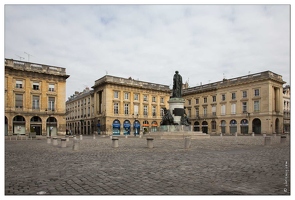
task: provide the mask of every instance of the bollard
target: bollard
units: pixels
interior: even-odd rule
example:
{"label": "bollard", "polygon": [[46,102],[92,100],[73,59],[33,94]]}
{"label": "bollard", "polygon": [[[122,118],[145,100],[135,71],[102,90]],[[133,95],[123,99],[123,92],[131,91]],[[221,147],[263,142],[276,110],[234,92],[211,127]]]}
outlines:
{"label": "bollard", "polygon": [[252,137],[256,136],[255,135],[254,131],[253,133],[252,131]]}
{"label": "bollard", "polygon": [[74,139],[73,142],[73,148],[71,148],[75,151],[79,150],[80,144],[80,140]]}
{"label": "bollard", "polygon": [[118,146],[118,138],[114,137],[113,136],[112,141],[113,148],[117,148]]}
{"label": "bollard", "polygon": [[82,134],[81,136],[80,134],[80,140],[84,139],[83,138]]}
{"label": "bollard", "polygon": [[147,140],[147,147],[149,148],[153,148],[153,141],[154,139],[150,137],[148,137]]}
{"label": "bollard", "polygon": [[47,144],[50,144],[51,142],[51,137],[49,135],[47,138]]}
{"label": "bollard", "polygon": [[125,135],[126,140],[128,137],[128,135]]}
{"label": "bollard", "polygon": [[191,138],[189,137],[185,137],[185,141],[184,145],[185,149],[189,149],[191,144]]}
{"label": "bollard", "polygon": [[93,139],[96,139],[96,136],[94,132],[93,137]]}
{"label": "bollard", "polygon": [[112,135],[111,134],[110,139],[112,139]]}
{"label": "bollard", "polygon": [[264,139],[264,145],[266,146],[271,145],[271,137],[269,136],[265,136]]}
{"label": "bollard", "polygon": [[286,141],[286,136],[281,136],[280,143],[285,143]]}
{"label": "bollard", "polygon": [[61,138],[61,146],[62,148],[66,147],[66,143],[67,141],[66,140],[68,139],[64,138]]}
{"label": "bollard", "polygon": [[65,138],[68,143],[69,140],[69,136],[67,135],[66,134]]}
{"label": "bollard", "polygon": [[53,140],[52,144],[55,146],[58,145],[57,138],[58,137],[54,137],[52,138]]}
{"label": "bollard", "polygon": [[221,138],[223,136],[221,132],[220,135]]}
{"label": "bollard", "polygon": [[237,138],[238,135],[236,131],[235,135]]}

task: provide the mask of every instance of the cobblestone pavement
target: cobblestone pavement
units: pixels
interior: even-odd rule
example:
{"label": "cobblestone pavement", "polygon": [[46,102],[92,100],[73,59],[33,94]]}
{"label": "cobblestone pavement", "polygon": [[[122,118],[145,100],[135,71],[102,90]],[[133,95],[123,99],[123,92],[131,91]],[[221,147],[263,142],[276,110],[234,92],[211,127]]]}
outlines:
{"label": "cobblestone pavement", "polygon": [[216,136],[208,139],[192,140],[190,149],[184,149],[184,139],[174,140],[154,140],[154,149],[147,148],[147,142],[145,138],[119,137],[119,148],[112,148],[112,140],[108,137],[99,137],[94,138],[84,136],[80,143],[80,148],[77,152],[73,150],[73,139],[67,142],[67,147],[62,148],[60,139],[57,146],[47,143],[46,138],[27,140],[5,140],[5,195],[35,195],[39,192],[46,192],[46,195],[253,195],[290,195],[290,143],[288,138],[286,143],[280,144],[280,136],[272,137],[272,144],[264,147],[264,138],[260,136],[222,136]]}

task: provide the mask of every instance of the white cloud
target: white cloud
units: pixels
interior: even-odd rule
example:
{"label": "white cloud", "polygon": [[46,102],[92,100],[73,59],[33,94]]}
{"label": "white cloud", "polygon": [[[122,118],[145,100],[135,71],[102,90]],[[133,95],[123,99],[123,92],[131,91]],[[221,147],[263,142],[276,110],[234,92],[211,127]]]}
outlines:
{"label": "white cloud", "polygon": [[106,71],[111,75],[126,77],[168,85],[172,85],[172,78],[175,70],[179,70],[184,80],[189,80],[191,86],[198,84],[219,81],[223,78],[223,73],[228,78],[246,75],[249,71],[253,73],[269,70],[283,75],[284,80],[290,83],[290,6],[285,5],[148,5],[24,5],[5,5],[5,57],[18,59],[17,54],[26,58],[25,51],[33,55],[29,61],[65,67],[70,77],[67,81],[67,96],[71,95],[75,90],[83,90],[85,86],[92,86],[96,80],[105,75]]}

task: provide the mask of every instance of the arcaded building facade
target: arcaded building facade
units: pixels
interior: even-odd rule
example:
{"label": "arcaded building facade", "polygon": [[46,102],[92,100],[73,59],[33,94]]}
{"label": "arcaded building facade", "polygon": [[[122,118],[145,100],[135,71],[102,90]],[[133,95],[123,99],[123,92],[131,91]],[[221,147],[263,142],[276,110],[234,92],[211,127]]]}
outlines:
{"label": "arcaded building facade", "polygon": [[284,133],[290,133],[290,122],[291,106],[291,101],[290,97],[291,97],[290,85],[286,85],[283,89],[283,102],[284,118],[284,124],[283,122],[284,128]]}
{"label": "arcaded building facade", "polygon": [[66,79],[70,76],[66,74],[65,68],[35,63],[14,60],[12,59],[5,59],[5,135],[11,135],[15,134],[20,135],[27,135],[31,132],[35,132],[38,135],[49,135],[53,136],[58,135],[62,135],[66,133],[65,105],[66,83]]}
{"label": "arcaded building facade", "polygon": [[186,100],[185,104],[186,110],[195,131],[201,131],[210,134],[236,134],[247,134],[251,133],[260,134],[264,134],[283,133],[284,112],[283,105],[283,86],[284,82],[281,76],[270,71],[265,71],[263,72],[230,79],[225,79],[219,82],[212,83],[190,88],[184,90],[183,96]]}
{"label": "arcaded building facade", "polygon": [[67,109],[67,128],[74,134],[91,134],[96,131],[100,134],[127,135],[137,135],[145,131],[157,131],[163,116],[163,108],[169,108],[168,101],[170,97],[171,93],[169,86],[136,80],[129,78],[124,78],[107,75],[97,80],[91,90],[85,91],[81,93],[76,92],[66,103]]}
{"label": "arcaded building facade", "polygon": [[93,90],[91,90],[87,87],[81,92],[76,91],[73,95],[69,97],[66,103],[67,116],[66,117],[68,134],[77,134],[88,135],[92,134],[97,130],[96,126],[98,125],[95,121],[94,123],[95,118],[94,113]]}

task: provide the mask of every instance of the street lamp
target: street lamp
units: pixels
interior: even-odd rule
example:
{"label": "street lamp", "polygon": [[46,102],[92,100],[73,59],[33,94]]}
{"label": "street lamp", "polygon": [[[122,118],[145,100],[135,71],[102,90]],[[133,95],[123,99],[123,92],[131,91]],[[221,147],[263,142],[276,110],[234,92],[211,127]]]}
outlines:
{"label": "street lamp", "polygon": [[250,113],[246,111],[243,112],[247,115],[245,116],[248,117],[248,131],[249,133],[249,129],[250,119]]}
{"label": "street lamp", "polygon": [[80,120],[81,124],[81,136],[83,133],[83,126],[84,120]]}
{"label": "street lamp", "polygon": [[269,132],[269,123],[270,119],[269,118],[265,119],[268,121],[268,134]]}

